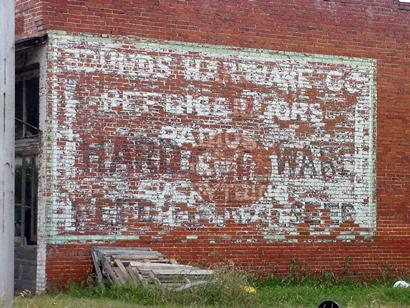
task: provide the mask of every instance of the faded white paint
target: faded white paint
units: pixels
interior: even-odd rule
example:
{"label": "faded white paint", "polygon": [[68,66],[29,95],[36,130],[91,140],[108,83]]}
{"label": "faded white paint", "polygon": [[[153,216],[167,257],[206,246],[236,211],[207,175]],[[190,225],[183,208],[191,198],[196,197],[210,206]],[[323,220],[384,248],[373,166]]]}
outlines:
{"label": "faded white paint", "polygon": [[[71,37],[63,33],[52,33],[50,50],[52,115],[51,120],[52,184],[48,225],[50,242],[65,235],[72,242],[76,235],[85,238],[90,227],[103,236],[113,234],[134,236],[150,230],[150,223],[163,225],[167,228],[204,227],[210,224],[223,227],[228,221],[253,228],[267,239],[295,241],[302,223],[308,222],[309,241],[325,241],[321,236],[331,235],[334,230],[341,227],[345,233],[335,238],[342,240],[372,236],[375,226],[374,182],[373,116],[376,100],[374,94],[375,64],[373,60],[300,54],[121,38],[104,39],[88,36]],[[149,153],[149,161],[136,161],[134,165],[127,156],[131,146],[141,146],[142,153]],[[87,167],[76,167],[84,150],[84,143],[88,146]],[[99,135],[104,128],[106,138],[102,144],[83,139]],[[180,160],[177,172],[162,171],[163,166],[175,167],[175,156]],[[99,196],[75,203],[79,190],[83,196]],[[136,125],[115,125],[120,118]],[[128,143],[125,149],[119,149],[114,140]],[[136,228],[130,221],[147,223]],[[109,126],[98,128],[103,120]],[[219,181],[218,187],[213,186],[213,180]],[[235,150],[238,154],[225,154]]]}

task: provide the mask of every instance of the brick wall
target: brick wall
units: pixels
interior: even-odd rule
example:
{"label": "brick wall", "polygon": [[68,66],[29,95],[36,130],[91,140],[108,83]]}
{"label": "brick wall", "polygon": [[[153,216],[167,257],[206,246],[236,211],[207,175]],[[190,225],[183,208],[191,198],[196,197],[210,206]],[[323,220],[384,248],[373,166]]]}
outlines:
{"label": "brick wall", "polygon": [[[409,150],[409,48],[410,12],[399,9],[396,1],[317,1],[121,1],[45,1],[43,18],[46,29],[67,31],[52,34],[49,47],[50,58],[49,91],[50,143],[49,176],[52,180],[49,202],[51,209],[48,219],[47,278],[51,284],[59,278],[85,279],[90,268],[89,246],[94,242],[121,245],[150,246],[178,259],[206,264],[227,260],[251,269],[286,272],[293,258],[311,270],[342,272],[348,259],[352,259],[352,271],[376,275],[387,265],[401,271],[410,266]],[[175,44],[168,41],[188,42],[193,44]],[[265,50],[291,52],[282,54]],[[375,171],[371,162],[375,156]]]}
{"label": "brick wall", "polygon": [[43,22],[44,12],[43,5],[42,1],[24,0],[16,0],[15,27],[16,25],[16,40],[26,39],[27,38],[40,36],[45,34],[46,30],[44,26],[44,20]]}

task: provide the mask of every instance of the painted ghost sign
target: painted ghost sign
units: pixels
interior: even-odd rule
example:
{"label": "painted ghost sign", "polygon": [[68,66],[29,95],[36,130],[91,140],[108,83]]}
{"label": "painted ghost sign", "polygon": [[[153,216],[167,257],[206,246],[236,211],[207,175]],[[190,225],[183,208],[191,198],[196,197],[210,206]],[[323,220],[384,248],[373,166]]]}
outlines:
{"label": "painted ghost sign", "polygon": [[161,235],[178,229],[235,227],[252,232],[266,239],[320,241],[369,237],[374,230],[375,216],[373,193],[373,129],[375,64],[372,60],[301,54],[120,38],[75,37],[53,33],[50,46],[51,68],[51,94],[54,138],[52,148],[54,154],[52,208],[49,219],[50,237],[62,240],[118,238],[130,239],[158,229]]}

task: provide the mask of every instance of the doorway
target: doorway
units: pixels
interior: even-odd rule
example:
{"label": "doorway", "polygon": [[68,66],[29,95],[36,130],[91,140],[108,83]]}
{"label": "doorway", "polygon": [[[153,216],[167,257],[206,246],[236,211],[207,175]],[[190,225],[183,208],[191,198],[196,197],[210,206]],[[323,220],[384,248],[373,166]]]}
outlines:
{"label": "doorway", "polygon": [[17,293],[26,290],[35,291],[36,274],[37,266],[37,226],[38,204],[38,160],[40,141],[39,118],[39,65],[35,64],[16,71],[15,98],[15,289]]}

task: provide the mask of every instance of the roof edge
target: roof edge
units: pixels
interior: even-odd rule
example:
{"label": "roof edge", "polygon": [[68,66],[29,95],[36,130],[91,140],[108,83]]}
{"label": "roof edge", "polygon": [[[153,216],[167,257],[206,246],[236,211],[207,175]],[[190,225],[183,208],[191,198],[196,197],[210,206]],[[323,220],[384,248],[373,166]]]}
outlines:
{"label": "roof edge", "polygon": [[48,36],[46,33],[45,35],[34,37],[22,39],[15,41],[15,45],[16,51],[24,50],[25,49],[30,47],[42,45],[47,41]]}

